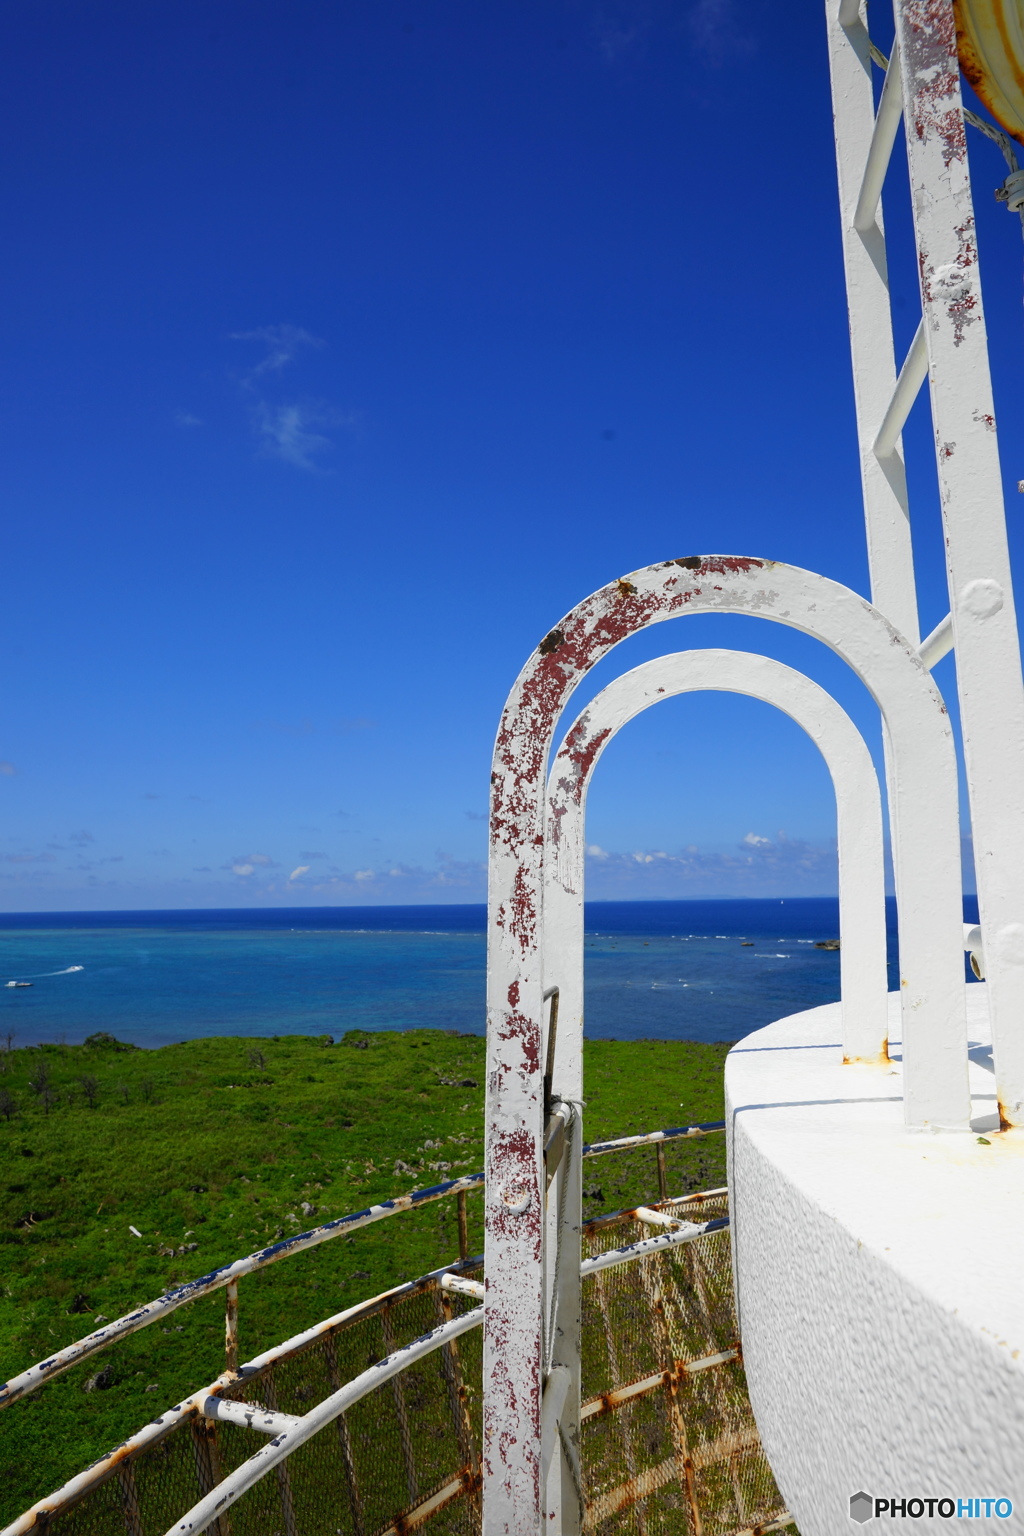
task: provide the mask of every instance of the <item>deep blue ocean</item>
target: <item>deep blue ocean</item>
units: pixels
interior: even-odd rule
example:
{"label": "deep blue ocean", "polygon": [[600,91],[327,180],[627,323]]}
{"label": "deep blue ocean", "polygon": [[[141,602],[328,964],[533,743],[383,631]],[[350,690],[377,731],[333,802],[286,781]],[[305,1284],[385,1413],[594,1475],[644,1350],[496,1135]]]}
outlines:
{"label": "deep blue ocean", "polygon": [[[102,1029],[136,1045],[151,1047],[205,1035],[341,1034],[348,1029],[437,1028],[484,1032],[485,908],[481,905],[0,915],[0,1037],[13,1033],[15,1046],[62,1039],[73,1044]],[[839,998],[839,954],[815,948],[815,941],[838,937],[838,901],[833,898],[592,903],[586,909],[586,1032],[597,1037],[733,1040],[778,1017]],[[967,898],[969,920],[977,920],[974,898]],[[890,959],[895,910],[889,903]],[[14,980],[33,982],[29,988],[5,985]]]}

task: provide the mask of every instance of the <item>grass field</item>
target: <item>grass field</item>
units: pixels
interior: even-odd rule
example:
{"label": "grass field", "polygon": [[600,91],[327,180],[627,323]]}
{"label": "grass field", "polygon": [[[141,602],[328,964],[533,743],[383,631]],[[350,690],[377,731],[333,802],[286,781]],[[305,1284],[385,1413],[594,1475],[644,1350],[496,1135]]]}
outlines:
{"label": "grass field", "polygon": [[[484,1039],[432,1030],[322,1037],[208,1038],[146,1052],[99,1037],[94,1044],[0,1051],[0,1154],[2,1161],[0,1376],[10,1376],[145,1300],[274,1240],[387,1197],[483,1167]],[[181,1309],[0,1413],[0,1524],[54,1488],[160,1411],[223,1370],[223,1290]],[[386,1221],[278,1263],[239,1286],[241,1360],[362,1298],[458,1257],[455,1204],[450,1199]],[[585,1045],[586,1140],[721,1117],[724,1045],[596,1040]],[[586,1213],[594,1214],[658,1196],[654,1156],[650,1151],[596,1159],[585,1166]],[[668,1156],[671,1194],[724,1184],[724,1138],[673,1145]],[[482,1251],[481,1198],[469,1196],[471,1251]]]}

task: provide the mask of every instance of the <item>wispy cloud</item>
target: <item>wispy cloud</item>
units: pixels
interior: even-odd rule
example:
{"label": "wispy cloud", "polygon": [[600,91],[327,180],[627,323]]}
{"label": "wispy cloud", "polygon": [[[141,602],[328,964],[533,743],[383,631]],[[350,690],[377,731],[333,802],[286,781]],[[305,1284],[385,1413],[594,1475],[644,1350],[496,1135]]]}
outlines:
{"label": "wispy cloud", "polygon": [[235,377],[249,403],[254,427],[260,441],[260,450],[263,455],[277,458],[307,472],[322,470],[322,457],[333,449],[332,429],[354,428],[359,417],[320,399],[275,400],[268,397],[267,386],[305,351],[324,348],[326,341],[302,327],[282,323],[230,334],[233,341],[262,344],[263,354],[255,364]]}
{"label": "wispy cloud", "polygon": [[202,426],[203,424],[200,418],[189,412],[184,410],[179,410],[175,412],[175,422],[178,427],[185,429],[193,429]]}
{"label": "wispy cloud", "polygon": [[256,852],[237,856],[222,867],[240,877],[250,877],[259,870],[273,869],[279,867],[276,862],[268,855]]}
{"label": "wispy cloud", "polygon": [[309,872],[309,865],[301,865],[292,871],[289,877],[289,881],[293,881]]}
{"label": "wispy cloud", "polygon": [[244,375],[245,382],[251,382],[267,374],[278,372],[292,362],[297,355],[306,348],[320,349],[326,345],[325,340],[313,335],[304,328],[287,324],[260,327],[246,332],[231,333],[230,339],[245,342],[261,342],[266,348],[264,357]]}
{"label": "wispy cloud", "polygon": [[16,770],[14,766],[11,762],[4,760],[0,760],[0,775],[11,777],[16,774]]}
{"label": "wispy cloud", "polygon": [[734,0],[693,0],[684,15],[684,25],[692,43],[708,62],[718,65],[730,57],[752,54],[755,46],[753,38],[742,29],[736,11]]}
{"label": "wispy cloud", "polygon": [[775,840],[749,832],[734,850],[701,849],[693,845],[674,853],[659,849],[642,849],[626,853],[609,851],[595,844],[587,848],[588,864],[587,893],[590,898],[656,899],[660,897],[824,894],[837,889],[836,843],[814,844],[780,833]]}
{"label": "wispy cloud", "polygon": [[333,427],[354,427],[357,418],[350,413],[344,413],[322,402],[296,402],[275,405],[262,400],[255,408],[255,422],[262,441],[262,452],[307,471],[317,471],[320,467],[317,456],[330,451],[334,445],[332,439],[319,429]]}

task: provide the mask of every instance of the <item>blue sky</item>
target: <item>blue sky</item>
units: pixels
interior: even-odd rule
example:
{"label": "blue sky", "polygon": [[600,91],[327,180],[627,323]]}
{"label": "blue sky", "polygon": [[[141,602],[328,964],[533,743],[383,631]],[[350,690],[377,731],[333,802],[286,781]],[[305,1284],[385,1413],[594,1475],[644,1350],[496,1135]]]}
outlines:
{"label": "blue sky", "polygon": [[[5,9],[0,69],[5,237],[0,252],[4,555],[0,904],[5,910],[478,900],[482,897],[489,756],[503,700],[526,655],[568,607],[612,577],[664,557],[713,550],[790,560],[866,590],[823,27],[817,4],[780,11],[765,0],[387,0],[36,4]],[[792,723],[753,701],[709,695],[666,703],[624,731],[600,764],[591,799],[592,896],[794,894],[834,890],[834,804],[822,761]],[[1021,557],[1021,246],[1019,228],[989,194],[1005,171],[985,141],[971,148],[1014,558]],[[629,663],[690,645],[736,645],[797,664],[835,692],[877,748],[876,710],[835,657],[807,638],[760,621],[706,616],[635,638],[600,666],[577,703]],[[948,608],[926,405],[907,429],[924,628]],[[898,343],[907,345],[918,319],[902,160],[895,157],[888,206]],[[935,676],[952,702],[956,681],[948,659]]]}

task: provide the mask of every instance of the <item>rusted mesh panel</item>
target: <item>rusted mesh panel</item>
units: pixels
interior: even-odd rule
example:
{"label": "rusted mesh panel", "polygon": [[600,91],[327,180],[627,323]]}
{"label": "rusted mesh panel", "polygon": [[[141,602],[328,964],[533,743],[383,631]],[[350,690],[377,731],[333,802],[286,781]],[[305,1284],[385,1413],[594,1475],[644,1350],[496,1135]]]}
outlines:
{"label": "rusted mesh panel", "polygon": [[586,1528],[600,1536],[608,1536],[622,1530],[628,1530],[638,1536],[688,1536],[692,1529],[687,1506],[679,1482],[666,1483],[644,1498],[609,1516],[599,1523]]}
{"label": "rusted mesh panel", "polygon": [[60,1536],[109,1536],[115,1532],[131,1531],[126,1519],[125,1504],[119,1480],[111,1480],[93,1492],[87,1499],[64,1514],[57,1517],[50,1529],[60,1532]]}
{"label": "rusted mesh panel", "polygon": [[49,1527],[63,1536],[108,1536],[125,1531],[130,1536],[150,1536],[150,1532],[161,1534],[210,1487],[207,1439],[201,1432],[196,1433],[189,1422],[184,1422],[163,1440],[121,1467],[114,1475],[68,1511],[57,1516]]}
{"label": "rusted mesh panel", "polygon": [[665,1390],[661,1389],[648,1395],[634,1399],[617,1410],[584,1423],[582,1438],[586,1501],[596,1515],[605,1501],[614,1502],[614,1492],[653,1468],[670,1461],[670,1477],[678,1482],[683,1462],[679,1459]]}
{"label": "rusted mesh panel", "polygon": [[[728,1232],[720,1231],[650,1257],[587,1277],[583,1287],[583,1403],[663,1374],[663,1379],[638,1396],[609,1402],[602,1412],[584,1421],[581,1438],[588,1529],[606,1536],[614,1532],[703,1532],[705,1536],[724,1536],[778,1516],[784,1507],[762,1450],[750,1408],[742,1365],[734,1360],[692,1373],[683,1366],[726,1351],[737,1344]],[[651,1236],[651,1227],[627,1218],[587,1229],[583,1246],[592,1254]],[[677,1214],[700,1220],[726,1213],[721,1199]]]}
{"label": "rusted mesh panel", "polygon": [[[690,1374],[683,1365],[729,1350],[736,1343],[728,1233],[720,1232],[587,1278],[583,1288],[583,1403],[657,1377],[644,1393],[608,1405],[583,1423],[581,1447],[589,1530],[608,1536],[615,1532],[727,1536],[780,1515],[783,1507],[753,1426],[742,1365],[732,1361]],[[219,1536],[378,1536],[414,1526],[429,1536],[478,1536],[480,1529],[479,1469],[482,1330],[474,1330],[386,1383],[307,1443],[233,1505]],[[54,1523],[61,1536],[159,1536],[207,1490],[267,1442],[261,1434],[224,1423],[181,1427]],[[311,1343],[233,1386],[226,1395],[300,1416],[372,1364],[475,1303],[468,1298],[428,1290],[400,1299]],[[591,1254],[649,1237],[653,1228],[630,1217],[592,1225],[584,1234],[584,1252]],[[725,1199],[717,1197],[677,1211],[697,1221],[726,1213]]]}
{"label": "rusted mesh panel", "polygon": [[[387,1529],[397,1516],[431,1499],[464,1475],[469,1491],[427,1517],[421,1529],[442,1536],[479,1530],[479,1498],[474,1484],[479,1472],[481,1335],[475,1330],[414,1364],[315,1436],[233,1505],[221,1535],[264,1536],[368,1536]],[[68,1536],[159,1536],[202,1496],[267,1442],[264,1434],[231,1424],[184,1423],[55,1520],[53,1528]],[[428,1289],[316,1338],[299,1351],[238,1381],[223,1395],[300,1417],[373,1363],[476,1304],[472,1299]]]}
{"label": "rusted mesh panel", "polygon": [[[295,1533],[326,1532],[360,1536],[387,1529],[397,1516],[426,1502],[465,1473],[471,1480],[478,1471],[478,1438],[472,1427],[467,1365],[479,1381],[480,1344],[476,1331],[421,1359],[361,1401],[301,1448],[232,1506],[233,1536],[260,1536],[274,1529],[272,1522],[289,1512]],[[431,1292],[408,1298],[311,1345],[297,1355],[251,1377],[231,1390],[232,1397],[301,1415],[366,1367],[475,1304],[470,1299]],[[250,1456],[263,1438],[233,1425],[220,1424],[218,1435],[223,1472],[231,1471]],[[440,1531],[463,1529],[460,1516],[441,1509],[422,1528]]]}
{"label": "rusted mesh panel", "polygon": [[754,1527],[777,1516],[784,1508],[760,1446],[717,1459],[708,1466],[697,1468],[694,1477],[694,1493],[701,1514],[704,1536],[729,1536],[738,1529]]}
{"label": "rusted mesh panel", "polygon": [[414,1529],[426,1536],[478,1536],[481,1531],[481,1520],[479,1498],[462,1496],[454,1500]]}

